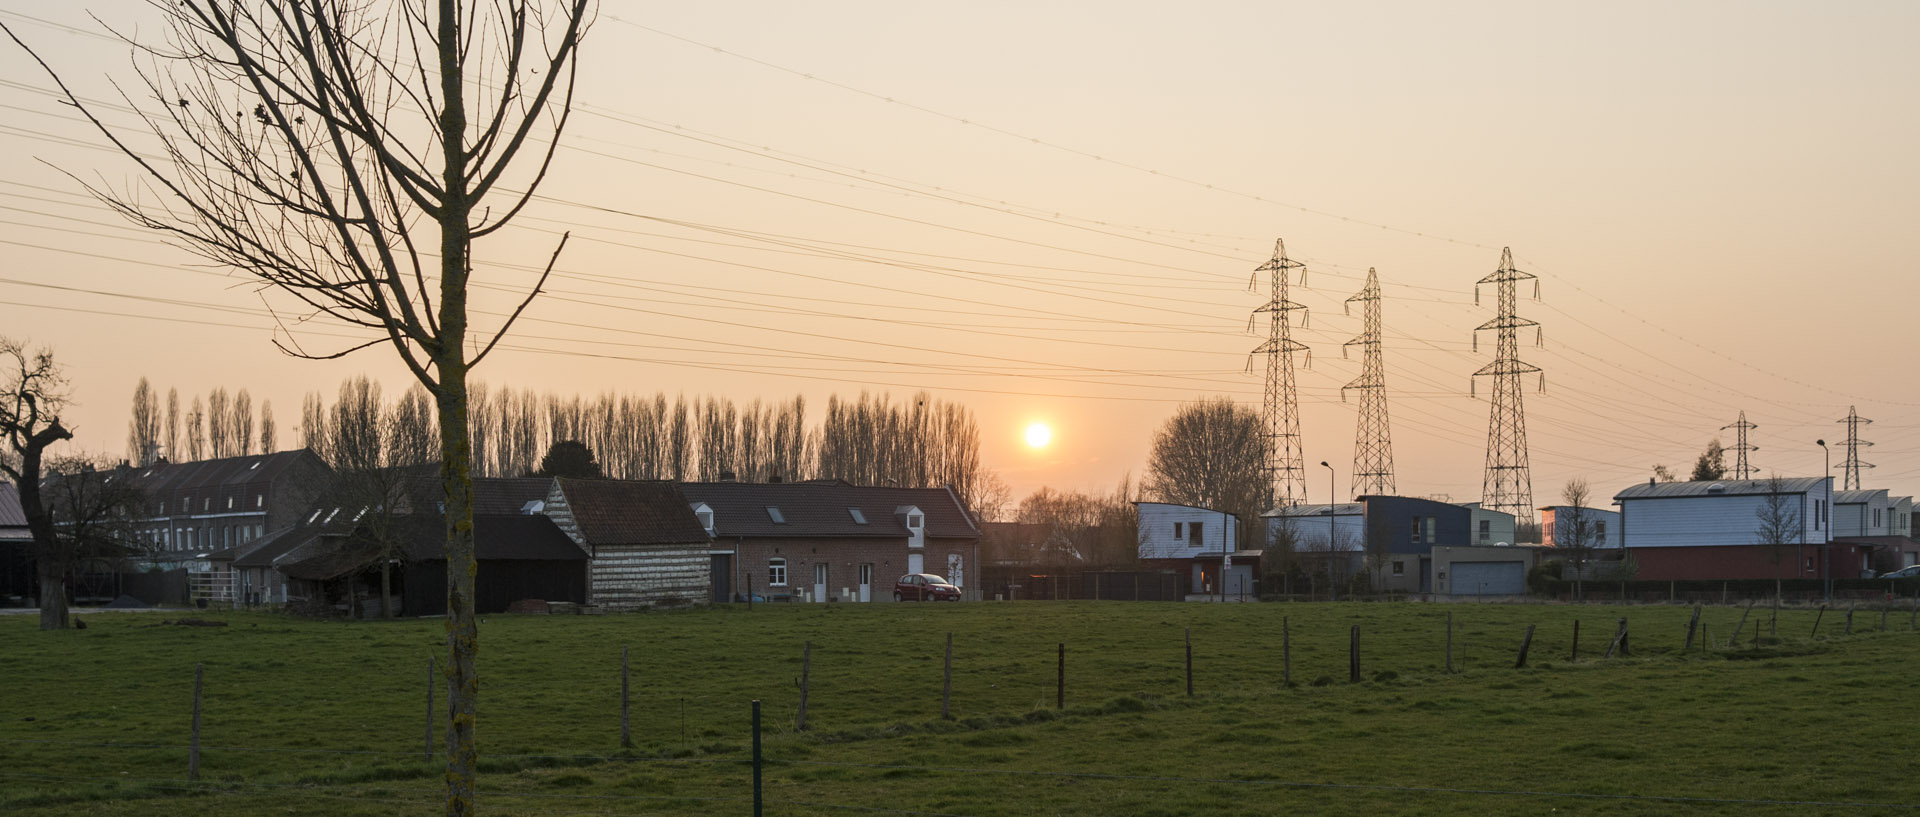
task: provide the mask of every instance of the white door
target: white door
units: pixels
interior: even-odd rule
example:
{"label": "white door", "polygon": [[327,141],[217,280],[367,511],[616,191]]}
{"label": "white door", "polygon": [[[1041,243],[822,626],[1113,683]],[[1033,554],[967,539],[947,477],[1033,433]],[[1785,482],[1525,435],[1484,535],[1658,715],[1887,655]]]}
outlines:
{"label": "white door", "polygon": [[908,556],[907,565],[907,571],[910,575],[924,572],[924,554],[920,552],[910,552]]}
{"label": "white door", "polygon": [[817,562],[814,568],[813,601],[818,602],[825,602],[828,597],[828,564],[824,562]]}
{"label": "white door", "polygon": [[859,565],[858,601],[864,603],[871,601],[873,573],[873,565],[869,563],[864,563]]}
{"label": "white door", "polygon": [[948,555],[947,562],[948,575],[946,577],[949,583],[956,587],[965,588],[963,558],[961,554],[954,553]]}

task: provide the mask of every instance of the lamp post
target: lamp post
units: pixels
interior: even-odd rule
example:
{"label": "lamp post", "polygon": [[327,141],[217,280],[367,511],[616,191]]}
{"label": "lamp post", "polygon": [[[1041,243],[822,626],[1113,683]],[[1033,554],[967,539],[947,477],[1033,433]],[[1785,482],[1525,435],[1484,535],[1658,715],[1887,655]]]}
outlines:
{"label": "lamp post", "polygon": [[1332,467],[1325,461],[1321,461],[1321,465],[1329,469],[1329,506],[1328,510],[1329,522],[1329,543],[1328,552],[1329,556],[1330,590],[1337,601],[1337,588],[1332,580],[1332,565],[1336,555],[1335,528],[1335,473]]}
{"label": "lamp post", "polygon": [[[1824,597],[1830,602],[1832,597],[1831,556],[1832,538],[1830,509],[1826,517],[1825,538],[1823,545],[1823,577]],[[1815,443],[1823,449],[1825,484],[1827,491],[1827,509],[1832,505],[1830,450],[1823,439],[1818,439]],[[1816,513],[1819,513],[1819,506],[1816,506]]]}

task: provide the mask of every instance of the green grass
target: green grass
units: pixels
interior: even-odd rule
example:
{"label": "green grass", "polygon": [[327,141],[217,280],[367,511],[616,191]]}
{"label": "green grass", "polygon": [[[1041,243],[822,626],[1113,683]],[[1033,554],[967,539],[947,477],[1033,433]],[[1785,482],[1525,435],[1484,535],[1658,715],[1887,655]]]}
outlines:
{"label": "green grass", "polygon": [[[1708,607],[1703,618],[1717,646],[1680,655],[1690,608],[1508,605],[1328,604],[1206,605],[1084,602],[950,605],[780,605],[597,617],[486,617],[481,627],[482,804],[493,814],[748,814],[749,700],[763,701],[768,814],[860,813],[844,806],[964,815],[1463,814],[1740,814],[1881,813],[1887,808],[1712,802],[1734,800],[1920,803],[1906,747],[1919,637],[1899,610],[1879,633],[1880,613],[1861,609],[1847,638],[1844,611],[1827,611],[1815,640],[1813,609],[1785,609],[1769,638],[1770,611],[1755,608],[1736,649],[1724,646],[1742,610]],[[32,617],[0,616],[0,813],[35,815],[395,814],[437,812],[440,765],[423,759],[427,659],[444,655],[439,621],[312,622],[271,614],[229,613],[226,628],[157,626],[165,614],[91,615],[88,630],[41,634]],[[200,780],[185,782],[194,664],[206,668]],[[631,648],[633,749],[619,748],[620,652]],[[813,642],[808,731],[794,730],[803,642]],[[939,719],[942,644],[954,632],[953,719]],[[1631,658],[1600,659],[1620,616],[1631,622]],[[1363,683],[1347,683],[1349,627],[1361,626]],[[1067,708],[1054,710],[1056,644],[1067,644]],[[1193,630],[1196,697],[1185,696],[1183,633]],[[1291,633],[1293,687],[1282,686],[1281,618]],[[1538,624],[1527,670],[1512,667],[1526,625]],[[1446,672],[1444,621],[1453,615],[1455,672]],[[1569,661],[1573,619],[1582,629],[1579,661]]]}

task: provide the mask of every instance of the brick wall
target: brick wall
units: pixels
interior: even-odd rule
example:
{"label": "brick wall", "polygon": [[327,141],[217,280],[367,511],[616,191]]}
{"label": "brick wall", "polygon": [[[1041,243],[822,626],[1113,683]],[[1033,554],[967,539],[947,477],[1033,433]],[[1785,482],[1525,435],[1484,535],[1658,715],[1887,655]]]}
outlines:
{"label": "brick wall", "polygon": [[[790,596],[796,601],[814,590],[816,565],[826,564],[826,593],[836,601],[857,601],[860,565],[872,565],[871,601],[891,601],[895,580],[908,573],[908,559],[910,552],[904,537],[847,539],[829,538],[759,538],[728,541],[724,537],[713,544],[715,549],[737,548],[734,589],[742,593],[748,586],[756,593],[767,597]],[[949,554],[960,554],[967,575],[964,588],[969,599],[979,598],[973,579],[979,569],[977,540],[931,540],[919,550],[924,558],[923,572],[946,576]],[[785,586],[769,586],[770,565],[775,558],[785,559],[787,579]]]}

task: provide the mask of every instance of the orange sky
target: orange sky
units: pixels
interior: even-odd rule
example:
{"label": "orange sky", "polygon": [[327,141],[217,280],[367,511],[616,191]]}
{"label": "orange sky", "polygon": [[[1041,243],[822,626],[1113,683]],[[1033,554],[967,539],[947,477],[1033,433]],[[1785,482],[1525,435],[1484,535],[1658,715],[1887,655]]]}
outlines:
{"label": "orange sky", "polygon": [[[1364,4],[1152,4],[605,4],[585,47],[579,111],[538,207],[478,251],[487,285],[526,285],[522,264],[545,258],[559,229],[574,230],[561,270],[514,343],[476,373],[490,384],[592,394],[607,390],[770,397],[925,389],[972,406],[983,428],[985,458],[1020,495],[1042,485],[1103,490],[1142,470],[1151,433],[1182,400],[1219,393],[1258,405],[1247,315],[1264,297],[1246,285],[1279,236],[1310,271],[1295,295],[1313,314],[1296,338],[1313,349],[1300,380],[1306,462],[1331,461],[1346,492],[1356,409],[1337,392],[1359,369],[1338,351],[1360,328],[1340,307],[1373,266],[1383,278],[1390,407],[1400,492],[1479,497],[1488,405],[1468,396],[1469,374],[1490,360],[1491,336],[1474,353],[1470,330],[1493,315],[1472,293],[1506,245],[1543,286],[1520,313],[1543,324],[1545,345],[1521,353],[1546,371],[1546,392],[1526,392],[1536,505],[1579,476],[1607,495],[1666,463],[1683,472],[1706,442],[1746,410],[1762,470],[1814,475],[1850,404],[1870,419],[1867,486],[1920,492],[1920,379],[1912,376],[1914,252],[1908,234],[1920,213],[1919,6],[1910,3]],[[288,442],[303,394],[365,371],[399,390],[406,377],[390,351],[313,364],[275,353],[253,288],[114,220],[60,171],[120,186],[133,171],[43,91],[50,85],[10,43],[0,50],[0,243],[0,333],[54,345],[73,379],[79,445],[119,455],[135,380],[198,394],[220,385],[272,400]],[[114,25],[152,24],[140,2],[53,4],[0,0],[0,18],[30,39],[89,96],[109,96],[102,72],[129,79],[125,49],[51,24],[98,32],[83,6]],[[1035,420],[1053,426],[1053,444],[1036,452],[1021,437]],[[1327,488],[1317,465],[1307,477],[1316,501]],[[481,298],[481,313],[502,309],[505,295]]]}

